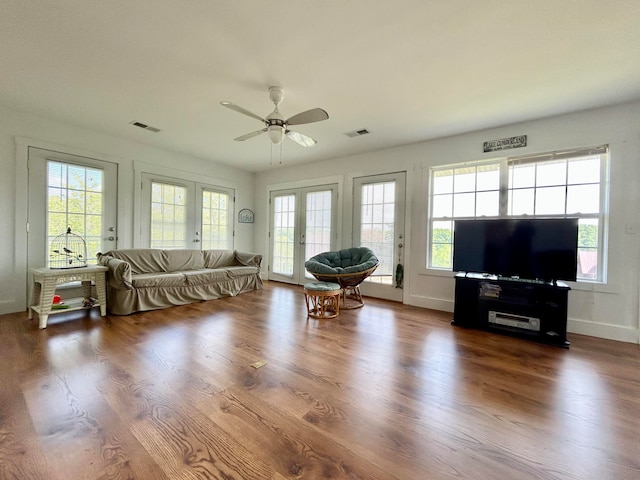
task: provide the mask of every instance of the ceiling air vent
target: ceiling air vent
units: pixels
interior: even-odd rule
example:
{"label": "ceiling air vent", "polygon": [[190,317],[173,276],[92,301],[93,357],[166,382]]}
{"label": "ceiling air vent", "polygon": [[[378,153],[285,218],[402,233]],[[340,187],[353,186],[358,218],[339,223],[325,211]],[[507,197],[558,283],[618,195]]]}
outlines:
{"label": "ceiling air vent", "polygon": [[131,121],[130,124],[137,127],[156,133],[160,131],[160,129],[150,126],[147,125],[143,123],[135,121]]}
{"label": "ceiling air vent", "polygon": [[368,134],[371,132],[368,129],[364,128],[363,129],[353,130],[355,131],[346,132],[345,135],[352,138]]}

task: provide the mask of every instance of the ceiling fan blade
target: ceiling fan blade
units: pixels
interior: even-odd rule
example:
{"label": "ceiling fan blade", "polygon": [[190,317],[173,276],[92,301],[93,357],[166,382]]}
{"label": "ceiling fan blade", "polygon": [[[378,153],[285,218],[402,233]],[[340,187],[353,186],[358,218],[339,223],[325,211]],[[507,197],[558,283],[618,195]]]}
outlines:
{"label": "ceiling fan blade", "polygon": [[295,131],[287,130],[285,133],[288,137],[300,145],[304,147],[311,147],[315,145],[317,141],[310,137]]}
{"label": "ceiling fan blade", "polygon": [[286,122],[287,125],[296,125],[312,123],[325,120],[329,118],[328,113],[324,110],[320,108],[315,108],[310,110],[302,112],[287,119]]}
{"label": "ceiling fan blade", "polygon": [[267,127],[263,128],[263,129],[246,134],[241,136],[234,139],[236,141],[243,141],[254,137],[258,135],[267,131]]}
{"label": "ceiling fan blade", "polygon": [[235,111],[251,117],[256,119],[264,123],[265,121],[262,117],[258,116],[258,115],[230,102],[224,101],[220,102],[220,104],[225,107]]}

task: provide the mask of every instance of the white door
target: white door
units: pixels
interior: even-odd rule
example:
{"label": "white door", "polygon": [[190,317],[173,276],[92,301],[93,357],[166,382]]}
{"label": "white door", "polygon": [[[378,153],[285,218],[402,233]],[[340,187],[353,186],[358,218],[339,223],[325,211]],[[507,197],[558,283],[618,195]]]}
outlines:
{"label": "white door", "polygon": [[28,215],[28,268],[47,266],[54,256],[49,247],[55,236],[65,233],[67,228],[84,239],[87,249],[87,260],[89,264],[96,264],[96,254],[117,248],[117,164],[79,156],[30,147],[28,157],[28,196],[29,200]]}
{"label": "white door", "polygon": [[141,244],[151,248],[176,249],[233,249],[233,240],[234,190],[190,181],[142,173],[142,205],[140,230]]}
{"label": "white door", "polygon": [[326,185],[297,189],[284,190],[271,192],[270,199],[271,208],[270,249],[271,254],[268,279],[302,285],[313,278],[304,267],[306,260],[319,253],[335,249],[337,226],[337,185]]}
{"label": "white door", "polygon": [[402,280],[403,261],[406,173],[402,172],[388,174],[354,178],[354,232],[354,246],[365,246],[371,248],[381,262],[376,271],[361,286],[362,294],[402,302]]}

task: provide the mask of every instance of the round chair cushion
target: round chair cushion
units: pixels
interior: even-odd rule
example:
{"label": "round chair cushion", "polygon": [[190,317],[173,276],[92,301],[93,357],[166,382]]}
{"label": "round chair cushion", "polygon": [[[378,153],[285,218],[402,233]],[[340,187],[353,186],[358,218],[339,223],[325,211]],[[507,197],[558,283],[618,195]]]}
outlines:
{"label": "round chair cushion", "polygon": [[304,290],[312,292],[329,292],[339,290],[341,289],[340,285],[330,282],[312,282],[304,285]]}
{"label": "round chair cushion", "polygon": [[345,274],[362,272],[376,266],[379,262],[373,251],[366,247],[354,247],[337,251],[324,252],[310,258],[305,264],[305,268],[312,274]]}

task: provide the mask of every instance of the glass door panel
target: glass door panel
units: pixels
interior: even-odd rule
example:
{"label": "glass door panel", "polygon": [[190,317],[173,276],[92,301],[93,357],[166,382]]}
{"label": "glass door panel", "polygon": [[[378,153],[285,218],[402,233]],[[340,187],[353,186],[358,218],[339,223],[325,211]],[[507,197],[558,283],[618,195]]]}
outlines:
{"label": "glass door panel", "polygon": [[294,272],[294,252],[296,249],[295,241],[296,233],[296,194],[275,196],[273,200],[274,217],[273,226],[272,273],[279,275],[292,277]]}
{"label": "glass door panel", "polygon": [[201,231],[202,249],[233,249],[232,201],[233,197],[231,192],[213,191],[202,187],[201,204]]}
{"label": "glass door panel", "polygon": [[151,181],[151,231],[150,248],[169,249],[180,249],[187,248],[187,187]]}
{"label": "glass door panel", "polygon": [[28,263],[29,268],[48,266],[51,259],[51,241],[70,227],[73,233],[82,237],[86,244],[87,252],[87,263],[96,264],[96,254],[117,248],[116,218],[117,206],[117,165],[109,162],[30,147],[28,161],[29,173],[28,184],[30,201],[28,207],[29,230],[27,239]]}
{"label": "glass door panel", "polygon": [[398,267],[403,264],[405,197],[405,172],[356,178],[354,182],[354,246],[364,246],[370,248],[376,255],[380,261],[379,268],[360,286],[364,294],[402,302],[402,289],[395,286],[401,287],[403,281],[402,274]]}
{"label": "glass door panel", "polygon": [[321,252],[331,250],[335,247],[337,215],[337,185],[330,185],[271,192],[271,224],[270,239],[271,261],[269,279],[302,285],[313,278],[304,268],[304,263],[311,257]]}
{"label": "glass door panel", "polygon": [[141,244],[153,248],[176,249],[233,249],[233,234],[234,190],[186,180],[175,179],[146,173],[142,173]]}
{"label": "glass door panel", "polygon": [[305,245],[305,250],[304,259],[302,267],[301,277],[311,279],[314,277],[304,270],[304,263],[310,258],[320,253],[331,250],[332,242],[332,231],[334,231],[332,221],[335,216],[332,212],[336,205],[333,201],[333,190],[323,190],[325,191],[306,192],[306,208],[305,235],[304,239]]}

